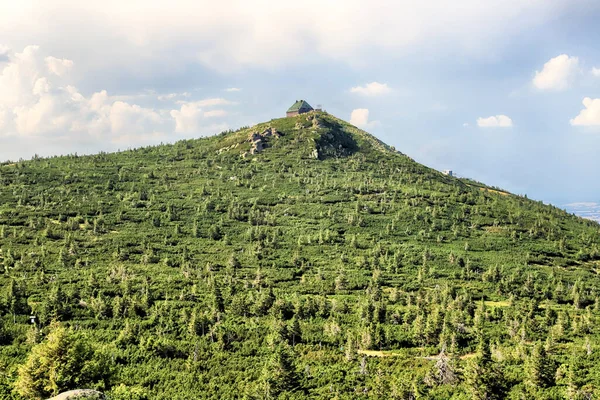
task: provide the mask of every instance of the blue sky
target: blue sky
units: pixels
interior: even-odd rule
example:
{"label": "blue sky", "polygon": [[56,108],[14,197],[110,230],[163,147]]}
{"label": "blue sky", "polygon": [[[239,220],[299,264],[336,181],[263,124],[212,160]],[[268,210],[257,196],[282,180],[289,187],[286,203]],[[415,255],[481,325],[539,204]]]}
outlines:
{"label": "blue sky", "polygon": [[249,1],[129,1],[77,2],[70,0],[9,2],[1,0],[3,12],[0,16],[0,160],[28,158],[32,156],[106,151],[208,135],[281,116],[292,102],[301,97],[341,118],[350,120],[418,161],[437,169],[452,169],[459,174],[557,205],[600,202],[600,89],[599,2],[589,0],[473,1],[305,1],[299,4],[261,0]]}

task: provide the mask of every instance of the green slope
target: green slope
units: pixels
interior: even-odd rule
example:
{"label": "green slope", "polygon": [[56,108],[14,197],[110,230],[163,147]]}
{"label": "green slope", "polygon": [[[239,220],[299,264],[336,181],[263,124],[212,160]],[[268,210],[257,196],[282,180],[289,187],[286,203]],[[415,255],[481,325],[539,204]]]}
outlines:
{"label": "green slope", "polygon": [[[205,138],[117,153],[40,159],[0,165],[0,262],[3,266],[0,338],[0,397],[37,396],[82,386],[101,388],[116,398],[182,398],[407,398],[421,393],[432,398],[470,398],[485,390],[530,398],[560,398],[568,393],[592,393],[600,383],[595,347],[598,343],[599,225],[537,202],[450,177],[417,163],[363,131],[328,114],[315,111]],[[29,360],[30,368],[51,343],[84,344],[81,366],[63,373],[67,378],[48,386],[49,373],[16,368]],[[469,362],[483,336],[493,343],[493,359],[474,374]],[[439,362],[431,358],[444,348],[457,379],[443,385],[438,378]],[[536,380],[534,364],[552,372],[552,379]],[[55,349],[45,360],[65,365],[62,353]],[[549,340],[548,353],[543,358],[534,347]],[[483,385],[472,380],[479,376],[493,376]]]}

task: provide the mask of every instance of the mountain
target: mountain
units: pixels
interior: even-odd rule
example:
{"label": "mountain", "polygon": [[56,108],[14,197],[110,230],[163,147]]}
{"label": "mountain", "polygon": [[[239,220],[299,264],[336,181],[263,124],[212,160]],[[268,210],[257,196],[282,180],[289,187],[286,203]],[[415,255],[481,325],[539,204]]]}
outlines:
{"label": "mountain", "polygon": [[358,398],[555,398],[562,396],[595,396],[600,384],[598,347],[600,224],[575,217],[559,209],[476,182],[447,176],[416,162],[367,133],[325,112],[311,112],[209,137],[109,154],[42,158],[0,165],[0,261],[3,265],[0,330],[0,398],[45,398],[66,390],[85,387],[103,390],[111,399]]}

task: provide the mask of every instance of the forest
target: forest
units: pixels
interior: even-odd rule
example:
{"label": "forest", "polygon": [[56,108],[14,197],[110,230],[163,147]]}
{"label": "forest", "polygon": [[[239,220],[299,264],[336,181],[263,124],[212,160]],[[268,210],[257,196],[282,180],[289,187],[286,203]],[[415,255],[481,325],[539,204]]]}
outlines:
{"label": "forest", "polygon": [[185,399],[589,399],[600,397],[600,224],[570,215],[559,208],[474,181],[447,176],[417,162],[365,132],[325,112],[310,112],[208,137],[117,152],[9,161],[0,165],[0,399],[44,399],[74,388],[93,388],[114,400]]}

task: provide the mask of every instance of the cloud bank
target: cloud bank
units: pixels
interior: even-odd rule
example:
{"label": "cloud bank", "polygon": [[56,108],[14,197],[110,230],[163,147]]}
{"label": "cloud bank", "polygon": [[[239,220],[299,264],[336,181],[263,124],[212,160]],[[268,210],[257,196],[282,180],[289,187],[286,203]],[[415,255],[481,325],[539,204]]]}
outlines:
{"label": "cloud bank", "polygon": [[[176,104],[180,109],[156,108],[139,105],[121,97],[109,95],[106,90],[97,91],[87,96],[79,91],[72,81],[71,73],[75,66],[72,60],[43,55],[39,46],[27,46],[20,52],[8,55],[8,61],[0,65],[0,136],[33,136],[48,135],[81,137],[89,136],[108,141],[120,141],[123,137],[142,136],[165,136],[174,131],[178,133],[216,133],[226,127],[223,123],[215,124],[213,120],[227,115],[224,109],[213,109],[218,106],[228,106],[234,104],[223,98],[213,98],[194,101],[186,100],[177,100]],[[163,96],[162,100],[171,101],[181,98],[187,98],[190,94],[171,94]]]}
{"label": "cloud bank", "polygon": [[[214,2],[179,0],[165,2],[142,0],[119,1],[115,0],[93,1],[59,0],[29,4],[24,0],[20,7],[17,3],[0,13],[0,37],[15,48],[36,41],[55,54],[76,53],[81,55],[74,63],[98,69],[126,67],[140,73],[151,73],[153,68],[173,68],[185,63],[200,63],[218,71],[229,71],[247,67],[270,69],[293,65],[312,63],[316,59],[327,59],[355,65],[376,64],[380,58],[396,58],[424,48],[450,50],[460,56],[487,57],[491,42],[498,52],[514,37],[552,20],[573,4],[567,0],[487,0],[462,0],[459,5],[440,0],[427,0],[419,2],[408,0],[373,0],[367,8],[362,0],[348,0],[343,3],[308,0],[295,4],[288,2],[229,0]],[[61,29],[48,30],[47,26],[60,26]]]}

